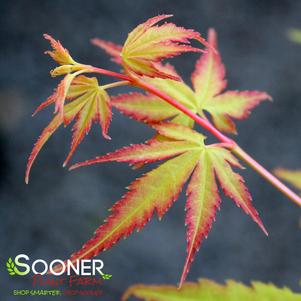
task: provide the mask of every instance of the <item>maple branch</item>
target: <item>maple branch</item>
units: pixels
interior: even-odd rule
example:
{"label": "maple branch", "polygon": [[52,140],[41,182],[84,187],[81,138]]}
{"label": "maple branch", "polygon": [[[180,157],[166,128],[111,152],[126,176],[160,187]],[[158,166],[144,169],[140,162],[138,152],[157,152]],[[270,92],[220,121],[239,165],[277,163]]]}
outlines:
{"label": "maple branch", "polygon": [[93,72],[115,77],[122,79],[128,82],[128,84],[138,87],[155,95],[159,97],[188,116],[192,119],[198,124],[207,130],[223,143],[234,153],[241,159],[247,163],[251,167],[281,192],[295,203],[301,207],[301,198],[277,178],[271,173],[267,170],[243,150],[238,146],[236,142],[232,139],[223,134],[212,125],[208,120],[204,119],[171,97],[167,94],[161,91],[155,87],[149,84],[137,77],[128,76],[123,74],[113,72],[103,69],[92,67]]}
{"label": "maple branch", "polygon": [[234,145],[234,141],[223,134],[214,127],[211,123],[190,110],[185,106],[181,104],[167,94],[163,92],[151,85],[140,79],[136,77],[131,77],[120,73],[112,72],[108,70],[94,67],[90,66],[89,70],[93,72],[110,76],[119,78],[125,80],[127,83],[140,88],[153,94],[156,95],[187,115],[204,128],[210,132],[218,139],[223,143],[232,144]]}

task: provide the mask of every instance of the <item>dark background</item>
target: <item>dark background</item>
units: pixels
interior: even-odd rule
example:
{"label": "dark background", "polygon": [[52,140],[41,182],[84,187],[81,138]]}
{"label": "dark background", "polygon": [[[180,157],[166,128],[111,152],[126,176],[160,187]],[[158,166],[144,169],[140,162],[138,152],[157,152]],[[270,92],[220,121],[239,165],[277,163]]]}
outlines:
{"label": "dark background", "polygon": [[[239,0],[183,1],[75,1],[1,1],[0,18],[0,172],[1,225],[0,230],[0,293],[3,300],[12,300],[11,289],[31,288],[31,280],[26,277],[8,277],[4,264],[8,257],[26,252],[32,259],[67,258],[72,252],[79,249],[108,214],[107,210],[121,197],[127,185],[142,171],[133,171],[125,164],[111,163],[70,172],[60,167],[68,151],[71,137],[69,129],[60,129],[46,145],[33,167],[30,184],[24,185],[24,174],[27,158],[34,142],[51,117],[52,107],[31,119],[31,114],[40,102],[46,99],[58,81],[49,77],[48,72],[55,65],[42,53],[50,47],[41,35],[46,32],[61,40],[77,61],[119,71],[103,52],[89,43],[89,38],[100,37],[120,43],[124,41],[129,30],[149,17],[162,13],[174,13],[174,23],[197,30],[205,35],[208,28],[213,26],[218,31],[220,49],[226,66],[230,89],[255,89],[267,91],[274,97],[274,103],[266,103],[257,108],[248,120],[238,123],[238,143],[268,169],[283,166],[290,168],[301,167],[300,147],[301,127],[301,47],[288,41],[285,33],[289,27],[301,27],[301,1],[243,1]],[[287,286],[300,291],[298,284],[301,274],[300,240],[301,230],[297,227],[301,210],[249,168],[243,174],[254,198],[254,202],[270,234],[269,238],[265,237],[258,227],[226,197],[209,237],[204,243],[193,264],[188,279],[195,280],[199,277],[207,277],[221,282],[231,278],[247,283],[255,279]],[[176,284],[179,279],[185,257],[184,196],[182,195],[161,223],[155,217],[140,234],[136,233],[100,256],[104,260],[107,272],[113,274],[113,278],[104,285],[105,300],[118,300],[127,287],[138,282]],[[76,152],[73,162],[89,158],[130,143],[141,142],[152,134],[148,128],[115,112],[110,131],[112,142],[103,141],[96,125]],[[178,69],[188,81],[197,55],[185,55],[180,59],[174,60]],[[22,297],[22,300],[40,300],[42,297],[32,298]],[[51,300],[50,296],[41,300]]]}

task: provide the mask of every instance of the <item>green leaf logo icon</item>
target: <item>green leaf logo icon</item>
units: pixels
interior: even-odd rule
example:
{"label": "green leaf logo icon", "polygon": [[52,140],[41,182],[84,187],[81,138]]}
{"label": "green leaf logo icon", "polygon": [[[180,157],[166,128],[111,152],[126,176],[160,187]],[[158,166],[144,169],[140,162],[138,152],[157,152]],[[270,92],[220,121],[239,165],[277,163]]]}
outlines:
{"label": "green leaf logo icon", "polygon": [[19,271],[16,266],[14,261],[13,261],[11,257],[10,256],[6,263],[6,267],[9,274],[9,275],[13,276],[17,275],[22,276],[26,274],[27,274],[27,272],[25,273]]}
{"label": "green leaf logo icon", "polygon": [[9,275],[13,276],[17,274],[16,272],[15,265],[15,264],[11,257],[10,257],[6,263],[6,267],[9,274]]}

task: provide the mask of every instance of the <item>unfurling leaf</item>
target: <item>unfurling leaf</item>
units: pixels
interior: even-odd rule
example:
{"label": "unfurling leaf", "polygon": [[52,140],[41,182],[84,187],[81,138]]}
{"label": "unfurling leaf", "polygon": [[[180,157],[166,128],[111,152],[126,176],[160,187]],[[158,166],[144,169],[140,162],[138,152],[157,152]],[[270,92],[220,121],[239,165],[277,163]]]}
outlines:
{"label": "unfurling leaf", "polygon": [[84,72],[86,70],[88,66],[80,64],[73,60],[73,59],[69,53],[69,51],[62,46],[60,42],[54,39],[49,35],[48,34],[44,34],[44,38],[50,41],[50,43],[53,49],[52,51],[46,51],[45,53],[51,56],[53,60],[55,60],[60,66],[55,68],[55,69],[50,71],[50,72],[53,77],[74,72],[75,71],[80,71]]}
{"label": "unfurling leaf", "polygon": [[[211,46],[207,48],[207,52],[202,54],[196,65],[195,70],[192,75],[193,90],[182,81],[175,81],[170,79],[148,78],[143,79],[167,94],[188,108],[193,112],[198,114],[202,117],[206,119],[205,112],[210,114],[215,125],[219,130],[230,133],[236,133],[236,128],[232,119],[240,120],[247,118],[253,108],[264,100],[270,100],[271,98],[267,93],[258,91],[227,91],[223,92],[226,87],[225,73],[225,69],[218,51],[215,31],[211,29],[208,34],[208,42]],[[172,118],[172,122],[193,127],[194,122],[186,115],[180,111],[176,111],[173,107],[157,97],[141,93],[119,95],[113,101],[113,105],[124,114],[140,121],[151,123],[161,121]],[[175,78],[182,79],[175,72]],[[143,110],[140,109],[143,104]]]}
{"label": "unfurling leaf", "polygon": [[88,66],[77,63],[70,55],[68,50],[63,47],[60,42],[54,39],[48,34],[44,34],[44,38],[50,41],[50,43],[53,49],[52,51],[46,51],[45,53],[50,55],[57,63],[61,65],[50,72],[52,76],[65,75],[63,79],[59,84],[52,95],[43,103],[38,107],[34,113],[35,114],[44,108],[53,103],[55,103],[55,109],[54,113],[59,112],[62,118],[63,116],[63,110],[68,91],[73,80],[79,75],[88,71]]}
{"label": "unfurling leaf", "polygon": [[70,55],[68,50],[64,48],[60,42],[54,39],[49,35],[48,34],[44,34],[44,38],[50,41],[50,43],[53,49],[52,51],[46,51],[45,53],[50,55],[58,64],[63,65],[73,65],[77,64]]}
{"label": "unfurling leaf", "polygon": [[[99,85],[96,78],[91,78],[81,75],[72,80],[66,94],[66,99],[69,101],[64,105],[62,118],[59,112],[44,130],[35,145],[30,155],[27,166],[25,182],[28,182],[31,168],[34,161],[42,147],[61,124],[69,125],[74,119],[76,120],[73,127],[73,134],[70,151],[64,163],[64,167],[67,164],[77,147],[89,131],[93,122],[98,122],[102,129],[102,133],[105,138],[110,139],[107,134],[112,115],[110,101],[109,97],[105,90]],[[55,101],[50,98],[39,107],[39,110]]]}
{"label": "unfurling leaf", "polygon": [[301,170],[291,170],[282,168],[278,168],[273,172],[280,178],[281,178],[298,189],[301,190]]}
{"label": "unfurling leaf", "polygon": [[188,200],[186,206],[187,212],[186,221],[187,227],[188,253],[181,280],[181,284],[185,279],[194,256],[202,241],[208,234],[220,203],[220,198],[216,182],[217,178],[223,191],[240,207],[267,233],[257,213],[251,203],[251,197],[245,185],[241,176],[233,171],[231,166],[241,167],[238,161],[230,152],[219,145],[204,145],[205,137],[188,127],[171,123],[163,123],[152,126],[160,135],[168,139],[162,141],[152,140],[145,144],[132,145],[100,157],[74,165],[70,169],[92,164],[114,161],[134,164],[141,163],[145,164],[168,159],[168,160],[136,180],[128,187],[129,191],[111,208],[111,214],[104,224],[98,228],[93,238],[85,244],[80,251],[72,255],[71,260],[89,258],[96,255],[102,251],[109,248],[123,237],[129,236],[133,231],[142,229],[156,211],[160,219],[177,198],[187,180],[192,175],[187,191]]}
{"label": "unfurling leaf", "polygon": [[162,59],[173,57],[181,54],[185,52],[200,52],[200,49],[190,46],[190,40],[196,40],[202,44],[207,45],[206,41],[201,36],[198,32],[180,27],[178,27],[172,23],[165,23],[159,26],[155,25],[160,21],[173,16],[171,15],[160,15],[150,19],[136,27],[129,35],[123,46],[121,53],[122,61],[126,71],[145,76],[178,79],[178,78],[162,69],[160,63]]}
{"label": "unfurling leaf", "polygon": [[213,281],[206,279],[200,279],[197,283],[188,282],[183,285],[181,289],[170,285],[146,285],[140,284],[129,287],[125,292],[122,298],[122,301],[126,301],[132,296],[147,301],[188,301],[186,300],[195,301],[301,301],[301,294],[295,293],[286,287],[282,288],[278,288],[272,284],[266,284],[261,282],[253,281],[250,286],[231,280],[226,281],[226,284],[219,284]]}

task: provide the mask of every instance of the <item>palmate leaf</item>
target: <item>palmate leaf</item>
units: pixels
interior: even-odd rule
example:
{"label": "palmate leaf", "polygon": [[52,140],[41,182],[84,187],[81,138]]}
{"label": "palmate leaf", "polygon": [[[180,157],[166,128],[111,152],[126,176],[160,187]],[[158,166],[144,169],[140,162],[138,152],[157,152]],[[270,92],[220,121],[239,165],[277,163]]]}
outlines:
{"label": "palmate leaf", "polygon": [[280,178],[281,178],[301,191],[301,170],[291,170],[283,168],[278,168],[273,172]]}
{"label": "palmate leaf", "polygon": [[[76,120],[73,127],[73,134],[70,151],[64,163],[64,167],[67,164],[76,149],[85,136],[90,130],[91,126],[94,121],[99,123],[102,129],[102,133],[105,138],[110,139],[110,138],[107,134],[112,115],[110,101],[108,94],[99,85],[96,78],[90,78],[82,75],[73,79],[68,89],[66,97],[68,101],[64,106],[63,112],[63,116],[59,113],[56,114],[52,120],[44,130],[36,142],[28,160],[25,179],[28,184],[30,171],[33,163],[41,149],[54,132],[63,124],[66,126],[71,123],[74,119]],[[47,99],[46,104],[39,107],[39,110],[50,104]]]}
{"label": "palmate leaf", "polygon": [[[195,40],[204,45],[208,45],[198,32],[192,30],[177,26],[172,23],[165,23],[161,25],[156,25],[158,22],[163,20],[172,16],[173,15],[160,15],[149,19],[145,22],[139,25],[131,32],[129,34],[127,39],[122,47],[118,45],[99,39],[93,39],[92,43],[102,48],[112,56],[114,61],[123,65],[126,71],[139,75],[151,77],[172,78],[177,80],[179,79],[176,75],[171,73],[164,69],[160,63],[162,59],[170,58],[181,54],[185,52],[200,52],[203,51],[190,45],[190,40]],[[120,56],[118,53],[120,50]]]}
{"label": "palmate leaf", "polygon": [[266,234],[265,229],[256,211],[251,204],[251,197],[245,185],[241,176],[233,171],[231,166],[241,167],[238,161],[230,152],[219,145],[204,145],[205,137],[188,127],[171,123],[163,123],[152,126],[159,134],[169,140],[153,140],[145,144],[132,145],[100,157],[73,165],[71,169],[87,165],[112,161],[125,162],[132,164],[142,163],[144,164],[168,159],[168,160],[136,180],[128,187],[128,191],[121,200],[116,203],[111,210],[111,214],[104,224],[98,228],[93,238],[85,244],[81,250],[72,255],[71,259],[74,261],[95,256],[102,251],[109,248],[123,237],[129,236],[133,231],[142,229],[156,211],[159,218],[163,216],[178,196],[187,180],[191,177],[187,190],[188,199],[186,206],[187,212],[186,221],[187,227],[188,253],[181,279],[181,284],[185,279],[194,256],[202,241],[208,234],[220,203],[220,198],[215,177],[217,178],[224,192],[256,222]]}
{"label": "palmate leaf", "polygon": [[[211,28],[208,33],[208,42],[211,46],[207,48],[207,52],[202,55],[197,63],[191,79],[194,88],[192,89],[182,81],[179,75],[175,73],[175,75],[181,81],[175,81],[170,79],[150,78],[143,79],[150,83],[160,90],[163,91],[187,107],[193,112],[198,114],[202,117],[206,119],[205,112],[209,113],[215,126],[221,131],[229,133],[236,133],[236,128],[233,119],[240,120],[248,117],[252,109],[265,100],[271,100],[271,98],[267,93],[259,91],[227,91],[223,92],[226,87],[225,72],[225,68],[222,62],[221,57],[217,49],[217,45],[216,32]],[[175,112],[174,108],[159,98],[148,94],[138,93],[132,94],[123,94],[113,98],[112,104],[124,114],[140,121],[151,123],[161,121],[172,118],[173,122],[193,127],[194,122],[180,111]],[[140,109],[143,104],[143,111]]]}
{"label": "palmate leaf", "polygon": [[267,284],[255,281],[251,283],[251,286],[247,286],[241,283],[231,280],[226,281],[226,284],[219,284],[213,281],[206,279],[200,279],[197,283],[189,282],[185,283],[180,290],[177,287],[169,285],[144,285],[140,284],[129,287],[125,292],[122,298],[122,301],[126,301],[132,296],[147,301],[188,301],[186,300],[195,301],[272,301],[301,301],[301,294],[295,293],[286,287],[282,288],[278,288],[272,284]]}

